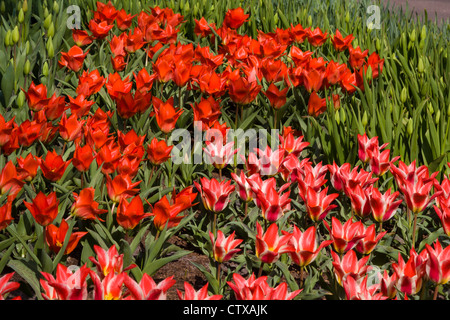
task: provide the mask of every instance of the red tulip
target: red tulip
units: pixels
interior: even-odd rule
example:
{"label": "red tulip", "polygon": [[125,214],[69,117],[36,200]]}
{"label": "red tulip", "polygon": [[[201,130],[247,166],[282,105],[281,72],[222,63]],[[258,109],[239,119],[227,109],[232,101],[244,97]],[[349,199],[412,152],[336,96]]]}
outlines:
{"label": "red tulip", "polygon": [[357,48],[349,47],[349,62],[350,66],[354,69],[360,69],[363,65],[367,56],[368,52],[368,50],[361,51],[361,48],[358,46]]}
{"label": "red tulip", "polygon": [[259,201],[259,205],[262,211],[263,218],[270,222],[274,222],[278,220],[287,211],[291,208],[290,204],[292,199],[289,198],[291,192],[280,193],[283,191],[278,191],[272,186],[267,189],[264,193],[259,190],[255,193]]}
{"label": "red tulip", "polygon": [[78,120],[76,114],[72,114],[68,119],[65,113],[64,113],[60,121],[59,126],[59,132],[61,137],[66,141],[78,141],[81,139],[82,133],[82,129],[86,121],[84,120]]}
{"label": "red tulip", "polygon": [[295,157],[299,157],[301,153],[306,147],[310,145],[310,143],[305,141],[303,141],[304,137],[305,136],[300,136],[296,137],[292,131],[289,131],[284,128],[283,133],[284,134],[279,136],[280,140],[280,144],[283,149],[289,154],[291,154],[295,156]]}
{"label": "red tulip", "polygon": [[269,99],[270,105],[275,109],[279,109],[285,105],[286,103],[286,94],[289,88],[287,87],[282,90],[280,90],[272,83],[271,83],[267,90],[263,92],[265,96]]}
{"label": "red tulip", "polygon": [[408,295],[413,295],[419,292],[422,287],[423,279],[425,272],[425,262],[421,256],[417,254],[414,249],[411,249],[409,258],[407,262],[405,263],[399,251],[398,258],[398,262],[391,265],[398,279],[397,282],[397,288],[405,294]]}
{"label": "red tulip", "polygon": [[323,220],[329,211],[337,207],[338,206],[331,203],[340,195],[336,193],[332,194],[327,194],[328,190],[328,187],[319,191],[315,191],[313,188],[309,187],[307,189],[305,202],[308,215],[312,221],[317,222]]}
{"label": "red tulip", "polygon": [[208,283],[203,286],[202,288],[197,291],[187,282],[185,280],[184,285],[184,293],[177,289],[177,294],[179,298],[179,300],[218,300],[222,299],[223,295],[208,295]]}
{"label": "red tulip", "polygon": [[338,281],[341,287],[348,277],[352,277],[357,281],[364,277],[368,271],[372,270],[372,266],[366,265],[370,257],[369,255],[366,256],[358,260],[356,253],[352,250],[350,250],[343,256],[342,260],[333,250],[331,253],[333,260],[332,264],[334,268],[334,272]]}
{"label": "red tulip", "polygon": [[96,2],[97,8],[97,9],[94,13],[94,19],[100,21],[105,21],[109,23],[107,24],[112,24],[116,18],[119,12],[116,9],[113,4],[109,0],[106,4],[99,1]]}
{"label": "red tulip", "polygon": [[78,145],[80,144],[76,144],[75,149],[75,151],[73,155],[72,162],[73,165],[78,171],[83,172],[87,171],[90,167],[91,164],[94,159],[94,157],[92,149],[89,144],[82,146]]}
{"label": "red tulip", "polygon": [[426,260],[426,264],[425,271],[428,277],[431,281],[437,285],[443,285],[447,284],[450,279],[450,246],[448,246],[443,249],[441,244],[440,244],[439,240],[436,240],[432,248],[429,244],[425,244],[426,250],[428,254],[428,259]]}
{"label": "red tulip", "polygon": [[168,229],[176,227],[185,216],[178,215],[187,208],[185,201],[178,202],[171,204],[165,195],[153,206],[152,214],[150,215],[154,217],[153,222],[157,230],[161,231],[167,226]]}
{"label": "red tulip", "polygon": [[119,225],[128,230],[134,229],[138,224],[141,220],[151,215],[150,213],[144,213],[143,204],[140,196],[135,196],[130,203],[125,199],[123,197],[119,203],[116,219]]}
{"label": "red tulip", "polygon": [[199,192],[204,206],[208,210],[216,213],[223,211],[227,206],[230,200],[230,196],[235,189],[235,185],[231,185],[231,180],[224,180],[220,182],[215,179],[208,180],[207,178],[201,178],[199,183],[194,180],[194,184]]}
{"label": "red tulip", "polygon": [[222,169],[228,164],[232,163],[233,157],[239,150],[234,148],[234,141],[229,142],[225,144],[221,139],[216,139],[212,142],[210,141],[206,141],[206,146],[203,150],[205,154],[206,158],[205,159],[205,163],[213,166],[218,169]]}
{"label": "red tulip", "polygon": [[0,195],[8,194],[7,198],[11,201],[15,198],[22,188],[25,183],[19,176],[16,168],[11,160],[6,163],[6,164],[3,168],[0,173]]}
{"label": "red tulip", "polygon": [[220,263],[225,262],[231,259],[234,255],[238,253],[242,249],[235,248],[244,241],[241,239],[234,239],[235,235],[235,231],[227,237],[225,237],[222,231],[218,229],[217,233],[217,237],[216,239],[212,232],[209,232],[209,234],[213,249],[213,254],[214,260]]}
{"label": "red tulip", "polygon": [[445,234],[449,236],[450,236],[450,209],[449,207],[445,205],[441,205],[441,208],[435,205],[434,204],[433,207],[440,220]]}
{"label": "red tulip", "polygon": [[79,118],[88,115],[92,105],[96,102],[92,101],[86,100],[84,95],[78,95],[75,99],[69,96],[68,96],[70,103],[69,101],[68,107],[71,111],[71,113],[76,115]]}
{"label": "red tulip", "polygon": [[384,296],[382,292],[378,292],[380,284],[374,284],[368,287],[367,281],[369,276],[365,276],[362,281],[358,281],[351,277],[347,277],[345,281],[343,282],[343,286],[345,291],[347,300],[385,300],[389,297]]}
{"label": "red tulip", "polygon": [[166,102],[164,102],[158,98],[153,96],[152,101],[154,107],[156,120],[158,125],[160,129],[163,133],[168,134],[175,129],[175,126],[178,119],[183,112],[183,109],[175,109],[173,105],[173,101],[174,101],[173,97],[169,98]]}
{"label": "red tulip", "polygon": [[0,300],[5,300],[6,295],[10,292],[14,291],[20,288],[20,282],[10,281],[13,276],[15,275],[15,272],[11,272],[5,274],[0,277]]}
{"label": "red tulip", "polygon": [[174,276],[168,277],[156,284],[152,277],[145,273],[144,273],[139,283],[138,283],[129,276],[125,275],[124,279],[124,283],[125,287],[129,290],[129,296],[124,299],[126,300],[166,300],[167,295],[167,291],[175,284]]}
{"label": "red tulip", "polygon": [[366,236],[356,243],[356,250],[361,253],[365,255],[367,255],[371,253],[384,235],[388,232],[386,231],[380,232],[377,236],[376,232],[375,227],[375,224],[372,224],[366,228],[363,224],[361,224],[358,232],[359,234],[363,234]]}
{"label": "red tulip", "polygon": [[226,28],[238,29],[241,25],[247,21],[246,19],[250,16],[249,14],[245,14],[243,9],[240,7],[234,9],[230,9],[226,12],[225,17],[223,23],[223,27]]}
{"label": "red tulip", "polygon": [[114,26],[115,25],[111,25],[106,21],[97,22],[93,19],[91,19],[88,26],[90,31],[92,32],[92,36],[97,39],[103,39],[108,36],[109,32]]}
{"label": "red tulip", "polygon": [[294,229],[291,237],[289,243],[292,247],[292,251],[288,252],[294,263],[301,267],[305,267],[314,261],[318,255],[321,249],[329,245],[333,242],[332,240],[322,241],[319,246],[316,232],[316,228],[313,226],[309,227],[306,231],[302,232],[298,227],[294,225]]}
{"label": "red tulip", "polygon": [[334,161],[332,165],[328,165],[328,170],[330,173],[330,180],[331,184],[336,191],[340,191],[344,190],[346,183],[347,176],[350,174],[350,164],[348,163],[343,164],[342,166],[338,166]]}
{"label": "red tulip", "polygon": [[89,257],[89,260],[93,263],[96,268],[97,273],[103,278],[110,274],[119,274],[136,266],[133,264],[126,268],[124,268],[123,262],[124,254],[119,254],[115,245],[113,245],[106,250],[101,247],[95,244],[93,247],[97,257],[97,261],[93,256]]}
{"label": "red tulip", "polygon": [[303,289],[296,290],[292,292],[288,293],[288,285],[284,282],[280,283],[277,287],[273,288],[267,282],[267,276],[263,276],[258,278],[252,273],[248,279],[244,279],[239,273],[233,273],[233,282],[229,281],[227,283],[234,293],[236,300],[293,300]]}
{"label": "red tulip", "polygon": [[336,218],[332,216],[332,227],[331,229],[326,221],[324,221],[326,227],[330,233],[331,237],[333,241],[333,246],[336,251],[341,254],[353,249],[361,239],[362,239],[367,235],[360,233],[362,223],[361,221],[353,222],[351,218],[343,224]]}
{"label": "red tulip", "polygon": [[325,98],[320,98],[317,93],[313,91],[310,96],[308,102],[308,113],[310,116],[317,117],[321,114],[326,111],[327,107]]}
{"label": "red tulip", "polygon": [[47,87],[43,84],[36,85],[32,82],[27,92],[26,92],[22,89],[24,91],[28,105],[31,110],[36,112],[41,110],[47,104],[49,100],[47,97]]}
{"label": "red tulip", "polygon": [[8,201],[5,204],[0,207],[0,231],[6,228],[10,223],[14,221],[14,217],[13,219],[11,212],[12,212],[12,202]]}
{"label": "red tulip", "polygon": [[198,36],[203,37],[205,37],[213,33],[212,29],[216,30],[215,23],[209,24],[208,23],[204,17],[203,16],[200,20],[194,19],[195,23],[194,33]]}
{"label": "red tulip", "polygon": [[389,298],[387,299],[394,299],[396,296],[397,292],[396,285],[397,281],[397,277],[396,273],[393,273],[390,277],[388,274],[387,270],[384,270],[383,273],[380,284],[380,290],[384,297],[385,296]]}
{"label": "red tulip", "polygon": [[239,196],[242,201],[248,202],[252,201],[254,197],[254,193],[252,190],[250,183],[248,182],[243,170],[242,169],[239,176],[237,175],[233,172],[231,174],[232,179],[236,182],[237,187]]}
{"label": "red tulip", "polygon": [[95,159],[99,167],[101,166],[102,173],[107,174],[111,174],[116,171],[117,167],[122,156],[119,145],[115,141],[111,139],[103,145],[97,153]]}
{"label": "red tulip", "polygon": [[122,198],[126,199],[132,197],[138,193],[139,189],[134,187],[139,185],[141,181],[133,183],[131,180],[130,176],[126,175],[116,175],[113,180],[109,175],[106,175],[106,180],[107,192],[110,199],[114,202],[119,203]]}
{"label": "red tulip", "polygon": [[336,29],[336,34],[331,39],[333,46],[337,51],[344,51],[350,47],[351,45],[352,40],[353,42],[354,36],[351,34],[349,35],[344,38],[338,29],[337,31]]}
{"label": "red tulip", "polygon": [[321,46],[326,41],[328,37],[328,33],[327,32],[323,33],[321,29],[317,27],[313,30],[312,31],[309,27],[306,31],[306,35],[309,43],[315,47]]}
{"label": "red tulip", "polygon": [[391,189],[389,189],[382,195],[377,188],[373,188],[369,200],[373,217],[377,222],[381,223],[386,221],[392,218],[395,214],[397,209],[403,201],[401,199],[395,200],[399,196],[399,192],[397,191],[391,194]]}
{"label": "red tulip", "polygon": [[256,242],[255,241],[256,249],[256,255],[261,262],[268,263],[272,263],[276,262],[279,258],[281,254],[289,252],[293,250],[292,246],[288,243],[291,237],[291,234],[285,234],[281,236],[278,233],[278,227],[276,223],[272,223],[267,230],[263,234],[263,229],[259,223],[256,224],[257,229]]}
{"label": "red tulip", "polygon": [[63,160],[62,156],[57,154],[55,150],[47,152],[46,159],[41,161],[40,166],[42,171],[45,178],[52,181],[58,181],[63,175],[65,171],[71,160],[65,161]]}
{"label": "red tulip", "polygon": [[293,173],[295,176],[295,181],[297,181],[299,190],[299,194],[305,203],[306,202],[308,187],[312,188],[315,192],[319,192],[322,187],[327,181],[325,178],[328,168],[327,166],[323,166],[320,161],[314,168],[310,161],[303,160],[300,164],[299,168]]}
{"label": "red tulip", "polygon": [[89,220],[96,220],[105,221],[101,219],[100,220],[99,215],[109,211],[105,209],[99,209],[99,203],[94,200],[95,188],[89,187],[81,190],[79,194],[73,192],[74,202],[71,208],[71,214],[82,219]]}
{"label": "red tulip", "polygon": [[85,30],[77,29],[72,29],[72,37],[74,41],[77,46],[82,47],[91,44],[93,40],[88,34]]}
{"label": "red tulip", "polygon": [[38,139],[39,139],[42,134],[44,123],[44,122],[31,121],[27,119],[18,126],[16,133],[17,131],[18,142],[20,146],[26,147],[30,146]]}
{"label": "red tulip", "polygon": [[128,13],[123,9],[122,9],[118,11],[116,18],[116,23],[119,30],[124,31],[130,28],[132,23],[133,18],[137,15],[126,14]]}
{"label": "red tulip", "polygon": [[89,268],[85,265],[82,266],[74,272],[64,265],[59,263],[56,270],[56,280],[51,274],[44,272],[40,272],[45,279],[40,279],[40,283],[44,290],[42,295],[45,300],[86,300],[88,296],[86,279],[89,274]]}
{"label": "red tulip", "polygon": [[51,223],[55,219],[58,214],[58,206],[59,202],[56,195],[56,192],[52,192],[47,197],[41,190],[32,201],[31,203],[24,201],[25,205],[33,216],[37,223],[45,227]]}
{"label": "red tulip", "polygon": [[353,189],[347,188],[347,190],[350,199],[353,212],[355,215],[361,218],[364,218],[370,215],[371,211],[370,201],[370,197],[372,190],[372,185],[364,189],[359,185],[356,185]]}
{"label": "red tulip", "polygon": [[79,46],[75,45],[67,52],[62,52],[61,54],[61,58],[58,62],[59,66],[62,67],[66,67],[75,72],[79,72],[82,68],[84,60],[88,53],[88,51],[84,52],[83,51]]}
{"label": "red tulip", "polygon": [[90,275],[93,282],[94,288],[93,300],[122,300],[124,279],[127,276],[125,272],[119,273],[110,273],[105,277],[101,280],[100,276],[91,270]]}
{"label": "red tulip", "polygon": [[127,63],[125,60],[125,56],[119,55],[117,55],[114,57],[111,56],[111,63],[113,67],[114,71],[118,72],[121,71],[125,70]]}
{"label": "red tulip", "polygon": [[206,99],[202,97],[198,104],[196,103],[192,106],[193,110],[194,117],[194,121],[201,121],[202,125],[202,130],[204,131],[208,129],[217,121],[221,114],[221,108],[219,100],[215,99],[211,96]]}
{"label": "red tulip", "polygon": [[229,93],[231,100],[237,104],[246,105],[254,101],[261,89],[261,87],[256,80],[252,81],[244,77],[238,76],[236,77],[229,78],[228,87]]}
{"label": "red tulip", "polygon": [[[45,231],[45,238],[50,250],[56,253],[58,253],[62,247],[64,243],[68,229],[68,225],[66,221],[62,219],[59,227],[52,224],[46,226]],[[82,237],[89,232],[72,232],[69,237],[68,243],[64,252],[66,255],[71,253],[75,249]]]}

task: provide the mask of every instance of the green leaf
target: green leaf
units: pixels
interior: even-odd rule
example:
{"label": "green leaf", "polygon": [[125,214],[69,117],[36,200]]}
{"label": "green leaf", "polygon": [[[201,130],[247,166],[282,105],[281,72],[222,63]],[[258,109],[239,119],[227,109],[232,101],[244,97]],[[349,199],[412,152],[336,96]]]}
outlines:
{"label": "green leaf", "polygon": [[42,300],[38,275],[40,274],[38,270],[28,261],[16,260],[9,260],[8,266],[16,272],[31,286],[35,293],[38,300]]}

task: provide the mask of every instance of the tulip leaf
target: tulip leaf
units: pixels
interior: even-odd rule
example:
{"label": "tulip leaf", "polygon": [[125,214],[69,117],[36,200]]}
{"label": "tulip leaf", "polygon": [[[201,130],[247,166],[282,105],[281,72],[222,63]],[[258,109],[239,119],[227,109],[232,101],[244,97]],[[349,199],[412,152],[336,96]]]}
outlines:
{"label": "tulip leaf", "polygon": [[158,259],[157,259],[146,264],[142,271],[144,273],[148,273],[146,274],[152,275],[155,273],[166,264],[179,259],[180,258],[192,252],[190,251],[184,250],[180,250],[169,256]]}
{"label": "tulip leaf", "polygon": [[41,293],[39,281],[39,272],[34,265],[32,265],[31,261],[19,260],[11,259],[13,260],[9,260],[8,265],[11,268],[21,276],[31,287],[34,291],[38,300],[43,300]]}

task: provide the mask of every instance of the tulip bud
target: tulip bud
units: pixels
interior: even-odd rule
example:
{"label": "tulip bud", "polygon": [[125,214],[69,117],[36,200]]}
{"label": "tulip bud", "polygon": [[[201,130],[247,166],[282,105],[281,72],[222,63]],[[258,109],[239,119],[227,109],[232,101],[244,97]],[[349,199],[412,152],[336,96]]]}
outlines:
{"label": "tulip bud", "polygon": [[21,8],[18,15],[18,21],[19,23],[23,23],[24,21],[24,12],[22,8]]}
{"label": "tulip bud", "polygon": [[350,15],[348,11],[346,12],[345,21],[347,23],[349,23],[350,19]]}
{"label": "tulip bud", "polygon": [[194,7],[193,12],[194,16],[197,16],[199,8],[198,7],[198,3],[196,3]]}
{"label": "tulip bud", "polygon": [[437,112],[436,111],[435,124],[437,125],[439,124],[441,112],[439,108]]}
{"label": "tulip bud", "polygon": [[42,69],[42,73],[46,78],[49,74],[49,70],[48,63],[46,62],[44,62]]}
{"label": "tulip bud", "polygon": [[190,6],[189,1],[185,3],[184,10],[185,13],[189,13],[190,9]]}
{"label": "tulip bud", "polygon": [[26,50],[26,51],[27,56],[30,52],[30,43],[28,39],[25,44]]}
{"label": "tulip bud", "polygon": [[275,25],[278,25],[279,20],[278,13],[275,13],[274,17],[274,21]]}
{"label": "tulip bud", "polygon": [[57,1],[54,1],[53,4],[53,12],[58,13],[59,11],[59,5]]}
{"label": "tulip bud", "polygon": [[43,25],[46,30],[48,30],[48,28],[49,28],[52,21],[52,15],[50,14],[45,18],[44,23]]}
{"label": "tulip bud", "polygon": [[6,9],[6,6],[4,1],[1,1],[0,6],[0,11],[1,13],[5,13]]}
{"label": "tulip bud", "polygon": [[47,53],[50,59],[54,57],[54,49],[52,37],[50,37],[47,42],[46,49],[47,49]]}
{"label": "tulip bud", "polygon": [[44,18],[47,18],[49,16],[49,12],[47,7],[45,7],[44,10]]}
{"label": "tulip bud", "polygon": [[11,34],[11,39],[13,43],[14,44],[15,44],[19,41],[20,37],[20,35],[19,30],[17,25],[16,25]]}
{"label": "tulip bud", "polygon": [[28,10],[28,4],[27,0],[24,0],[23,4],[22,5],[22,9],[25,14]]}
{"label": "tulip bud", "polygon": [[404,87],[401,92],[400,99],[402,103],[405,103],[407,99],[407,91],[406,87]]}
{"label": "tulip bud", "polygon": [[410,34],[409,37],[411,42],[415,42],[416,38],[416,32],[414,28],[413,30]]}
{"label": "tulip bud", "polygon": [[434,108],[431,103],[430,101],[427,105],[428,111],[431,115],[434,113]]}
{"label": "tulip bud", "polygon": [[450,117],[450,103],[447,108],[447,116]]}
{"label": "tulip bud", "polygon": [[423,73],[424,71],[424,65],[423,61],[421,57],[419,57],[418,66],[418,71],[419,73]]}
{"label": "tulip bud", "polygon": [[372,67],[369,65],[367,69],[366,75],[366,79],[372,79],[373,75]]}
{"label": "tulip bud", "polygon": [[420,36],[421,40],[425,40],[427,32],[426,25],[423,25],[422,27],[421,34]]}
{"label": "tulip bud", "polygon": [[180,11],[181,10],[183,10],[184,6],[184,2],[185,1],[181,0],[179,4]]}
{"label": "tulip bud", "polygon": [[381,51],[381,43],[380,39],[377,38],[376,41],[376,49],[377,51]]}
{"label": "tulip bud", "polygon": [[335,113],[335,120],[338,125],[340,124],[340,114],[339,110],[336,110]]}
{"label": "tulip bud", "polygon": [[413,131],[413,122],[412,118],[409,118],[407,125],[407,131],[408,135],[412,135]]}
{"label": "tulip bud", "polygon": [[346,113],[344,109],[345,108],[340,108],[339,110],[341,114],[340,113],[340,118],[343,124],[344,123],[346,122]]}
{"label": "tulip bud", "polygon": [[361,121],[361,122],[364,128],[365,126],[366,128],[366,126],[368,122],[368,118],[367,113],[365,110]]}
{"label": "tulip bud", "polygon": [[8,30],[5,36],[4,43],[7,48],[9,46],[12,45],[11,34],[11,30]]}
{"label": "tulip bud", "polygon": [[354,39],[353,42],[353,44],[352,44],[354,48],[358,47],[358,39]]}
{"label": "tulip bud", "polygon": [[19,90],[18,97],[17,95],[16,102],[17,106],[20,108],[24,105],[26,98],[25,93],[21,90]]}
{"label": "tulip bud", "polygon": [[24,65],[23,71],[24,75],[28,75],[30,71],[31,65],[29,60],[27,59]]}
{"label": "tulip bud", "polygon": [[311,15],[309,15],[308,18],[308,25],[311,26],[312,26],[312,22],[313,23]]}
{"label": "tulip bud", "polygon": [[53,37],[55,33],[55,30],[53,22],[52,21],[48,29],[47,34],[48,37]]}

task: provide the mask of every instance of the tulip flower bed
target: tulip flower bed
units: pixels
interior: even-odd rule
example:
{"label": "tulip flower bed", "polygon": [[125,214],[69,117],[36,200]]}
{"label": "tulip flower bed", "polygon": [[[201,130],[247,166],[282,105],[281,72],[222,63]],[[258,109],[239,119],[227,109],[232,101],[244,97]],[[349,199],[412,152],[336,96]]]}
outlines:
{"label": "tulip flower bed", "polygon": [[[357,129],[340,127],[347,103],[358,98],[367,101],[385,72],[385,61],[376,51],[355,45],[353,33],[286,23],[270,32],[255,29],[253,36],[240,32],[251,15],[240,6],[228,9],[220,21],[194,18],[192,30],[185,30],[186,17],[168,7],[150,6],[135,15],[109,2],[97,2],[92,18],[84,22],[81,29],[73,29],[61,48],[54,48],[51,38],[46,44],[47,55],[55,56],[58,62],[31,81],[24,80],[16,99],[23,99],[20,107],[9,104],[3,76],[0,122],[0,299],[93,300],[242,300],[351,299],[362,300],[449,299],[450,180],[440,170],[443,157],[428,166],[392,152],[384,137],[366,132],[353,113]],[[352,140],[350,154],[344,154],[336,135],[330,142],[324,132],[347,130],[347,141]]]}

